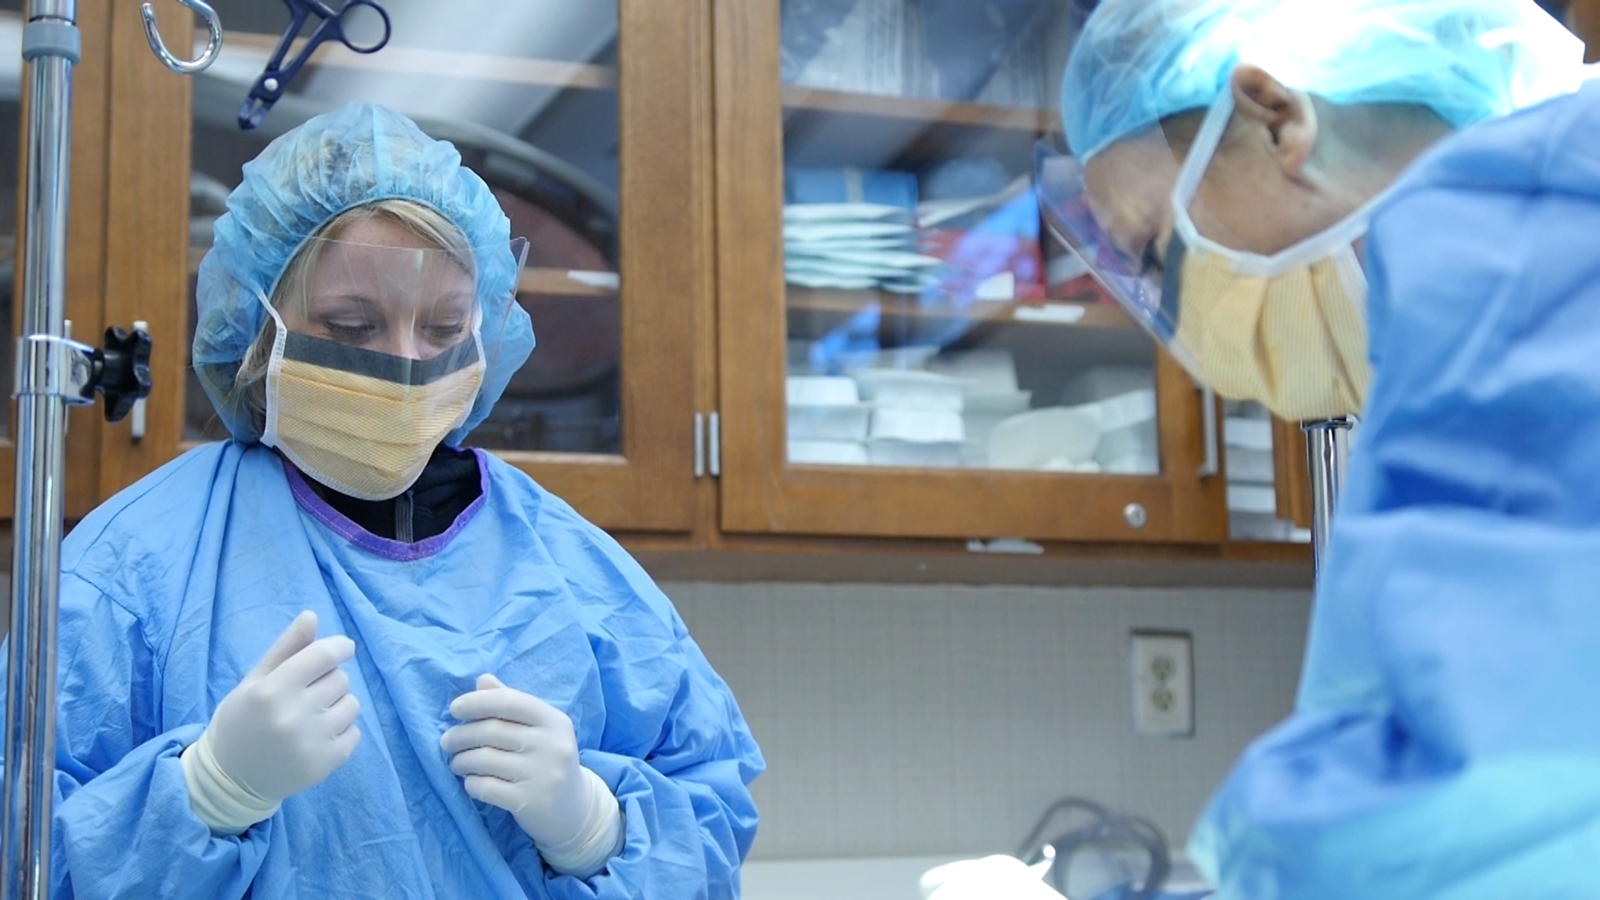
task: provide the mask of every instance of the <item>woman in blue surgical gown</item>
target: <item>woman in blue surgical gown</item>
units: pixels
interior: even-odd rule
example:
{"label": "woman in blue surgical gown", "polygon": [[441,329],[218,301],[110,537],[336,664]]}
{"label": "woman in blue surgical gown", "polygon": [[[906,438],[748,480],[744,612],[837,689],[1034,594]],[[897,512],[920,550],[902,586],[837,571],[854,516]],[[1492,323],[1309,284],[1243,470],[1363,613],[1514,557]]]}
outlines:
{"label": "woman in blue surgical gown", "polygon": [[233,441],[197,448],[118,495],[79,524],[63,547],[51,895],[57,898],[733,898],[758,819],[747,787],[764,765],[730,692],[708,664],[667,599],[621,549],[564,503],[491,455],[459,448],[533,349],[531,323],[514,298],[520,252],[490,191],[447,144],[431,140],[400,114],[352,104],[286,133],[246,167],[199,272],[194,365]]}
{"label": "woman in blue surgical gown", "polygon": [[1308,651],[1294,716],[1252,745],[1214,795],[1191,836],[1190,854],[1228,900],[1600,898],[1600,727],[1591,687],[1600,683],[1600,181],[1600,82],[1583,83],[1580,44],[1527,0],[1103,0],[1077,40],[1063,88],[1063,119],[1073,159],[1041,154],[1040,185],[1048,216],[1112,291],[1195,375],[1229,396],[1259,401],[1290,420],[1359,414],[1362,422],[1316,594]]}

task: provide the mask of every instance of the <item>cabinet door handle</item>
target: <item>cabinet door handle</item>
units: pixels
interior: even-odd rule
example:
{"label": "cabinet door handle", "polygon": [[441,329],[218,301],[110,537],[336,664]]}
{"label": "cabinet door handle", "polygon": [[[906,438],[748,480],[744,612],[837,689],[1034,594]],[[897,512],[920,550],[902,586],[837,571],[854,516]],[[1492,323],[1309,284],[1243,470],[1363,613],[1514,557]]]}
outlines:
{"label": "cabinet door handle", "polygon": [[[130,432],[130,440],[134,443],[141,443],[146,431],[146,400],[141,398],[135,402],[131,413]],[[133,331],[138,332],[142,331],[148,334],[149,327],[147,322],[140,320],[133,322]]]}
{"label": "cabinet door handle", "polygon": [[712,477],[721,478],[720,414],[714,411],[709,416],[709,470]]}
{"label": "cabinet door handle", "polygon": [[1202,430],[1204,445],[1204,459],[1197,473],[1202,480],[1216,476],[1220,471],[1218,425],[1216,407],[1216,396],[1210,387],[1200,388],[1202,408]]}
{"label": "cabinet door handle", "polygon": [[705,439],[704,416],[698,412],[693,414],[693,465],[694,477],[697,481],[705,476]]}

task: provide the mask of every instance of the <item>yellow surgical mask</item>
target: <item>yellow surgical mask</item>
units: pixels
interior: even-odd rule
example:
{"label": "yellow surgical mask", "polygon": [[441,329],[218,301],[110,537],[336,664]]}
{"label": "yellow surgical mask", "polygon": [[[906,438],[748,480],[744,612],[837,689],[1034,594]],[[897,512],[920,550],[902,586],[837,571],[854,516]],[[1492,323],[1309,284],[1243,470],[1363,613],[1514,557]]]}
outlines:
{"label": "yellow surgical mask", "polygon": [[1174,226],[1167,250],[1160,299],[1163,320],[1173,324],[1169,346],[1192,374],[1225,398],[1257,401],[1279,416],[1295,422],[1353,415],[1360,411],[1372,376],[1367,358],[1366,281],[1353,245],[1366,231],[1367,217],[1375,198],[1338,224],[1269,257],[1235,250],[1200,235],[1188,211],[1233,110],[1232,95],[1226,90],[1203,123],[1172,192]]}
{"label": "yellow surgical mask", "polygon": [[418,479],[436,447],[467,418],[482,382],[484,367],[476,336],[453,350],[427,360],[410,360],[293,333],[279,327],[267,375],[264,444],[276,448],[310,478],[343,494],[367,501],[387,500],[404,492]]}
{"label": "yellow surgical mask", "polygon": [[1359,412],[1371,380],[1365,323],[1358,311],[1366,303],[1359,266],[1348,244],[1331,255],[1272,276],[1240,272],[1232,258],[1205,248],[1190,249],[1175,231],[1167,255],[1168,285],[1162,293],[1171,298],[1177,313],[1176,339],[1188,348],[1196,376],[1220,395],[1232,399],[1257,401],[1282,418],[1299,421],[1335,418]]}

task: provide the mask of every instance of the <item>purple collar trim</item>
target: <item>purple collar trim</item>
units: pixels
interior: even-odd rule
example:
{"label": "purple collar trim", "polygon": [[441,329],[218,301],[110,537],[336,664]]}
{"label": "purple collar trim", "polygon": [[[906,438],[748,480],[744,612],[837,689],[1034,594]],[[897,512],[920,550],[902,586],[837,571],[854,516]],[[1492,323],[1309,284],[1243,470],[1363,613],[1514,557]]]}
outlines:
{"label": "purple collar trim", "polygon": [[298,505],[323,525],[357,548],[391,561],[408,562],[428,558],[442,551],[467,525],[485,505],[489,489],[487,463],[481,450],[472,449],[480,475],[480,494],[455,520],[449,529],[438,535],[410,544],[375,536],[341,514],[320,497],[294,465],[280,458],[293,495]]}

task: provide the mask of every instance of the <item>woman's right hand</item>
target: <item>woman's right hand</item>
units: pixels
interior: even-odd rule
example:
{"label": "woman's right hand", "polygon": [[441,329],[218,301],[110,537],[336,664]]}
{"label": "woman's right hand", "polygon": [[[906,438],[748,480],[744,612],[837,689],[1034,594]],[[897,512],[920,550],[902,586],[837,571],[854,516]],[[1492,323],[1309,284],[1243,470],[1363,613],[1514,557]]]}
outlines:
{"label": "woman's right hand", "polygon": [[256,822],[269,818],[283,800],[319,783],[350,758],[359,743],[359,702],[349,691],[349,678],[339,667],[355,655],[355,643],[347,637],[336,636],[315,640],[317,617],[309,611],[299,615],[234,690],[221,701],[199,742],[184,752],[183,760],[194,811],[217,833],[239,833]]}

